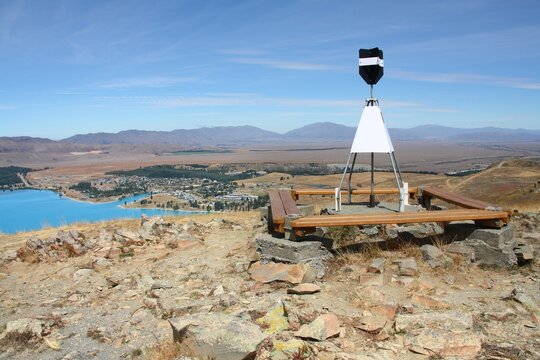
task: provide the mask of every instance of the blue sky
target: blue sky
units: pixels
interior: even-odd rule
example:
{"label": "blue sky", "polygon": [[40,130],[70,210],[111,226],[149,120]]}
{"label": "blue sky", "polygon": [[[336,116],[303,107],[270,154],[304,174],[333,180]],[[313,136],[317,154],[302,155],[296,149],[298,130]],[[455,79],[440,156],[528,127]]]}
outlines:
{"label": "blue sky", "polygon": [[42,1],[0,0],[0,136],[28,135],[58,139],[79,133],[133,129],[162,130],[228,125],[253,125],[269,130],[284,132],[313,122],[328,121],[356,126],[369,90],[358,74],[358,49],[379,46],[384,51],[385,75],[375,88],[388,126],[406,128],[424,124],[434,124],[461,127],[502,127],[540,129],[540,2],[535,0],[373,1],[278,0],[218,1]]}

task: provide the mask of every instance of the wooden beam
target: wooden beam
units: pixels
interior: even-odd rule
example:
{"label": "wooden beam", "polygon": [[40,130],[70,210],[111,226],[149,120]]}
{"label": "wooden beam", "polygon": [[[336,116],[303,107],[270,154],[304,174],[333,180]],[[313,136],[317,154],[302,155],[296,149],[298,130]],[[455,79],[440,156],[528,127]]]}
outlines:
{"label": "wooden beam", "polygon": [[422,189],[422,197],[426,199],[436,198],[444,201],[464,208],[471,209],[480,209],[485,210],[487,209],[496,210],[494,209],[501,210],[499,206],[458,194],[456,194],[446,190],[430,187],[426,187]]}
{"label": "wooden beam", "polygon": [[290,191],[286,191],[282,190],[278,192],[286,215],[298,215],[301,213],[300,212],[292,196]]}
{"label": "wooden beam", "polygon": [[274,223],[284,222],[284,221],[286,214],[281,198],[278,192],[276,191],[269,191],[269,196],[270,200],[271,208],[272,219]]}
{"label": "wooden beam", "polygon": [[476,220],[501,220],[504,222],[508,222],[508,214],[504,212],[470,209],[471,210],[464,209],[460,210],[426,211],[421,212],[399,213],[385,213],[367,214],[345,215],[330,215],[303,217],[292,222],[293,229],[311,228],[316,227],[345,226],[375,225],[380,224],[400,224],[413,223],[436,222],[448,223],[453,221]]}
{"label": "wooden beam", "polygon": [[272,190],[274,191],[269,191],[270,205],[270,210],[271,220],[269,218],[273,225],[273,231],[281,233],[285,233],[285,221],[287,215],[299,215],[300,212],[294,200],[289,191],[282,190],[278,191]]}

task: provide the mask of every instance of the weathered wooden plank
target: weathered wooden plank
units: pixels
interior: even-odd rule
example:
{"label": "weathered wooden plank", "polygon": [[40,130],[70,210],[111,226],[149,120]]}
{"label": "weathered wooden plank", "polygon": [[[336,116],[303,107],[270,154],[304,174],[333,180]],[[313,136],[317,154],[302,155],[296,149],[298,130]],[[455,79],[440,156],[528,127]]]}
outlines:
{"label": "weathered wooden plank", "polygon": [[508,220],[508,214],[504,212],[471,209],[473,210],[450,210],[426,212],[404,213],[367,214],[349,215],[337,215],[315,216],[301,218],[291,222],[294,229],[318,227],[339,226],[353,226],[382,224],[402,224],[409,223],[440,222],[444,223],[453,221],[476,220],[495,220],[499,219],[506,223]]}
{"label": "weathered wooden plank", "polygon": [[281,190],[279,193],[284,209],[286,215],[296,215],[300,214],[300,212],[292,196],[290,191]]}
{"label": "weathered wooden plank", "polygon": [[279,194],[278,191],[269,191],[270,204],[271,204],[272,219],[274,223],[284,223],[286,212]]}
{"label": "weathered wooden plank", "polygon": [[444,201],[464,208],[473,209],[501,209],[496,205],[492,204],[476,199],[453,193],[449,191],[441,189],[428,187],[422,189],[422,196],[429,198],[436,198]]}

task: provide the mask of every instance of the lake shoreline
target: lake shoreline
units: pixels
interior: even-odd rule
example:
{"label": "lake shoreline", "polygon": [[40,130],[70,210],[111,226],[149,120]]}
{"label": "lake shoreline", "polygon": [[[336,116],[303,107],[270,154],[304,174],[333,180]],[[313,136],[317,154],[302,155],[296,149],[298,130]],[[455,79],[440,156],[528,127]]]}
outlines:
{"label": "lake shoreline", "polygon": [[205,211],[181,210],[154,208],[126,207],[124,203],[131,203],[149,195],[147,194],[140,194],[116,201],[96,203],[59,195],[56,191],[40,189],[20,189],[24,191],[12,191],[0,192],[0,212],[4,215],[0,219],[0,232],[8,235],[23,231],[30,231],[42,229],[48,226],[55,227],[78,222],[91,223],[121,219],[138,219],[144,214],[148,216],[191,216],[197,214],[205,214]]}

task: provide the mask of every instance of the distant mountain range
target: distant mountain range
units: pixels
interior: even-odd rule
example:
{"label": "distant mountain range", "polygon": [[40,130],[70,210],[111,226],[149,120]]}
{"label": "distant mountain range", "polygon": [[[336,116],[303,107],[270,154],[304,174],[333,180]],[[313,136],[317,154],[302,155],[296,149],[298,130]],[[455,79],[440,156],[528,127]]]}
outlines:
{"label": "distant mountain range", "polygon": [[268,131],[252,126],[228,126],[226,127],[219,127],[203,128],[188,130],[183,129],[168,131],[158,131],[128,130],[115,133],[100,133],[76,135],[60,141],[81,144],[99,144],[103,145],[110,144],[170,144],[196,146],[217,146],[246,145],[255,143],[272,141],[283,136],[274,132]]}
{"label": "distant mountain range", "polygon": [[[84,144],[172,144],[198,146],[228,146],[278,142],[286,141],[317,142],[352,141],[356,128],[329,122],[321,122],[312,124],[281,134],[251,126],[235,126],[202,128],[189,130],[157,131],[129,130],[116,133],[101,133],[77,135],[61,140],[65,142]],[[390,128],[389,132],[394,141],[423,141],[478,142],[501,141],[507,142],[516,141],[540,141],[540,130],[510,129],[491,127],[466,129],[432,125],[425,125],[408,129]]]}
{"label": "distant mountain range", "polygon": [[38,150],[42,147],[45,148],[55,143],[53,140],[43,138],[31,137],[23,136],[25,137],[0,137],[0,153],[15,152],[40,151]]}
{"label": "distant mountain range", "polygon": [[[80,134],[55,142],[59,144],[80,146],[93,145],[132,144],[130,145],[159,144],[179,145],[187,148],[206,147],[225,147],[242,146],[258,144],[305,143],[327,143],[344,141],[351,142],[354,136],[356,128],[329,122],[321,122],[312,124],[281,134],[251,126],[232,126],[203,128],[187,130],[183,129],[168,131],[127,130],[116,133],[102,133]],[[540,142],[540,130],[510,129],[491,127],[468,129],[456,128],[434,125],[425,125],[408,129],[390,128],[389,132],[393,141],[440,141],[456,143],[465,142],[502,142],[506,143],[527,141],[532,142]],[[53,141],[48,139],[23,137],[0,138],[0,152],[6,152],[26,149],[30,147],[35,149],[36,145],[48,145]]]}

